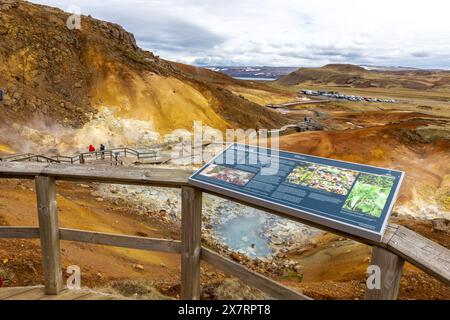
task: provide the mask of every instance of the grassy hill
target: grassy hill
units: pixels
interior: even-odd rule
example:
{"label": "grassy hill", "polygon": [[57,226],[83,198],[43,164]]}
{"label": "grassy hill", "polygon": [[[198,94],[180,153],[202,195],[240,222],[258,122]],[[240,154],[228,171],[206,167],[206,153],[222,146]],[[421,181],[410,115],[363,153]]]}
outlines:
{"label": "grassy hill", "polygon": [[285,86],[308,85],[321,85],[340,86],[358,88],[398,88],[418,90],[439,89],[450,89],[450,72],[446,71],[422,70],[381,71],[377,70],[369,70],[355,65],[343,64],[332,64],[317,68],[301,68],[283,77],[276,81],[277,85]]}

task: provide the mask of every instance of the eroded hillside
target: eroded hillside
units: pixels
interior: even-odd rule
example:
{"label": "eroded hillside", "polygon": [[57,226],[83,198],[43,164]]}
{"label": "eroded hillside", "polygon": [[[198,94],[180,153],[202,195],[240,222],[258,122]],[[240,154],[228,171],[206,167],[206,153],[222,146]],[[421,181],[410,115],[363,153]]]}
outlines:
{"label": "eroded hillside", "polygon": [[24,1],[2,0],[0,6],[0,87],[4,92],[4,99],[0,104],[0,124],[9,128],[11,123],[28,124],[33,123],[58,125],[79,128],[86,124],[99,109],[106,107],[113,111],[116,117],[135,119],[148,122],[148,129],[163,133],[182,128],[191,128],[194,120],[201,121],[206,125],[222,130],[228,127],[256,128],[261,127],[268,128],[277,127],[286,121],[283,117],[230,90],[229,86],[265,91],[271,89],[234,80],[221,74],[163,60],[149,51],[144,51],[137,46],[134,36],[118,25],[98,20],[88,16],[81,16],[81,30],[71,30],[65,25],[70,14],[57,9],[29,3]]}

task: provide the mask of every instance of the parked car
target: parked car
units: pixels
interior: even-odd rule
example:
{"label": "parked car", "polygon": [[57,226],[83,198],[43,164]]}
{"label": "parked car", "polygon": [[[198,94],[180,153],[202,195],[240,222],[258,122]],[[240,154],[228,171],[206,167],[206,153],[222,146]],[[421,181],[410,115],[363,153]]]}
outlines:
{"label": "parked car", "polygon": [[376,98],[366,97],[351,95],[347,95],[337,92],[333,91],[315,90],[303,89],[299,92],[305,95],[317,95],[327,97],[334,99],[344,99],[348,101],[361,101],[374,102],[391,103],[395,103],[398,101],[391,99],[386,99]]}

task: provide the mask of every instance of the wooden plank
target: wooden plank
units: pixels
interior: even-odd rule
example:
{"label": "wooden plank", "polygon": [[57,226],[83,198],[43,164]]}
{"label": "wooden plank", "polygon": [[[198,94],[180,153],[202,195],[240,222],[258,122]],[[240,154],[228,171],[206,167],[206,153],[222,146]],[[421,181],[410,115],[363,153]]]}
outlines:
{"label": "wooden plank", "polygon": [[28,287],[12,287],[0,288],[0,300],[133,300],[128,298],[105,293],[91,291],[86,289],[72,290],[65,288],[61,291],[59,295],[45,295],[45,286],[32,286]]}
{"label": "wooden plank", "polygon": [[87,295],[73,300],[137,300],[132,298],[121,296],[115,295],[108,293],[98,292],[92,291]]}
{"label": "wooden plank", "polygon": [[173,169],[151,168],[152,169],[129,167],[120,167],[112,169],[107,166],[69,165],[53,164],[42,170],[42,175],[56,177],[60,180],[92,182],[101,182],[125,184],[150,185],[165,187],[171,187],[178,188],[187,184],[187,179],[191,173],[191,171]]}
{"label": "wooden plank", "polygon": [[0,300],[3,300],[9,297],[29,291],[37,287],[35,286],[31,287],[12,287],[0,288]]}
{"label": "wooden plank", "polygon": [[202,248],[201,256],[202,260],[223,271],[239,279],[243,282],[260,290],[277,299],[296,300],[312,300],[303,294],[278,283],[243,266],[207,248]]}
{"label": "wooden plank", "polygon": [[450,250],[402,226],[400,226],[387,244],[390,251],[398,255],[407,261],[446,284],[450,286]]}
{"label": "wooden plank", "polygon": [[97,293],[92,292],[84,296],[82,296],[78,298],[72,299],[75,300],[111,300],[115,299],[115,297],[111,295],[107,294]]}
{"label": "wooden plank", "polygon": [[74,241],[94,244],[121,247],[144,250],[172,253],[181,253],[181,242],[176,240],[171,240],[150,238],[133,236],[121,235],[88,231],[60,228],[60,240]]}
{"label": "wooden plank", "polygon": [[[155,159],[154,157],[145,158],[141,157],[140,158],[139,163],[144,164],[163,164],[171,160],[173,159],[170,157],[160,157]],[[146,159],[150,159],[151,160],[146,160]],[[144,161],[141,161],[142,160]]]}
{"label": "wooden plank", "polygon": [[399,225],[390,223],[392,224],[390,224],[387,225],[385,232],[380,244],[374,244],[376,245],[383,248],[387,248],[387,245],[388,243],[392,238],[397,231],[399,227]]}
{"label": "wooden plank", "polygon": [[192,174],[192,171],[186,170],[156,168],[146,169],[148,168],[121,167],[112,169],[108,166],[84,165],[71,165],[54,163],[50,164],[38,163],[2,162],[0,165],[0,178],[29,178],[40,175],[54,177],[60,180],[92,182],[99,182],[123,184],[152,185],[156,186],[180,188],[180,187],[188,184],[187,178]]}
{"label": "wooden plank", "polygon": [[201,245],[201,223],[202,201],[202,193],[197,189],[190,187],[182,187],[182,231],[181,274],[181,298],[184,300],[196,300],[200,299],[200,267]]}
{"label": "wooden plank", "polygon": [[56,184],[54,178],[48,177],[36,176],[36,188],[39,224],[40,230],[42,264],[44,273],[45,289],[46,294],[58,294],[62,288],[62,273],[61,268],[59,230],[57,206],[56,205]]}
{"label": "wooden plank", "polygon": [[38,238],[40,237],[39,228],[37,227],[10,227],[0,226],[0,238],[6,238],[27,239],[31,239]]}
{"label": "wooden plank", "polygon": [[34,179],[36,175],[40,175],[42,171],[49,164],[35,163],[31,163],[9,162],[0,162],[0,178],[25,178]]}
{"label": "wooden plank", "polygon": [[32,156],[34,154],[28,153],[24,153],[26,154],[15,154],[3,156],[1,157],[2,161],[5,161],[13,159],[28,157]]}
{"label": "wooden plank", "polygon": [[4,300],[38,300],[44,297],[45,295],[45,287],[41,286],[31,289],[32,290],[27,290],[23,292],[9,297]]}
{"label": "wooden plank", "polygon": [[60,294],[56,295],[47,295],[40,299],[38,300],[72,300],[79,299],[83,297],[88,295],[90,292],[85,290],[76,290],[64,289]]}
{"label": "wooden plank", "polygon": [[373,247],[371,265],[379,267],[380,275],[380,285],[379,289],[366,287],[365,300],[396,300],[398,295],[404,262],[404,260],[395,254],[383,248],[377,247]]}

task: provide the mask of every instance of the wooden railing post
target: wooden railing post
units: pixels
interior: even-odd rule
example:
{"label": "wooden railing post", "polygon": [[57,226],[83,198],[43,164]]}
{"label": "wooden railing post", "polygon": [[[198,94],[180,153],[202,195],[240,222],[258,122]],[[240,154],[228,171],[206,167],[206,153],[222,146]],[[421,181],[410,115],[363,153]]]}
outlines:
{"label": "wooden railing post", "polygon": [[40,239],[41,245],[42,265],[44,274],[45,288],[46,294],[55,295],[61,291],[63,286],[60,256],[60,242],[57,207],[56,202],[56,186],[55,179],[51,177],[36,176],[36,187],[39,227]]}
{"label": "wooden railing post", "polygon": [[398,295],[404,262],[402,258],[391,252],[383,248],[373,246],[371,265],[380,267],[380,289],[373,288],[375,289],[366,288],[365,299],[368,300],[396,300]]}
{"label": "wooden railing post", "polygon": [[182,242],[181,263],[181,299],[186,300],[198,300],[200,297],[200,269],[201,247],[201,222],[202,200],[202,193],[197,189],[190,187],[182,187],[182,233],[181,238]]}

